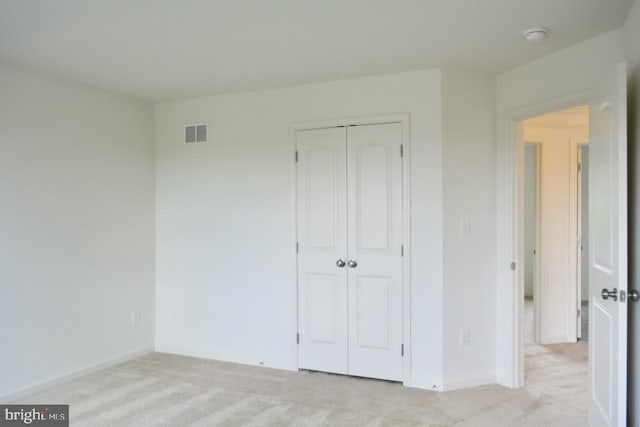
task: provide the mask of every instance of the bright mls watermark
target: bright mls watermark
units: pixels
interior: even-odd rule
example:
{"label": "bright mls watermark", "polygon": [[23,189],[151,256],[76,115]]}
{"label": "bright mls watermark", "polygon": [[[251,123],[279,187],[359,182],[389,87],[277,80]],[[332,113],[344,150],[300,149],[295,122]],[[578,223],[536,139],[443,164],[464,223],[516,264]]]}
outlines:
{"label": "bright mls watermark", "polygon": [[44,426],[69,427],[69,405],[0,405],[0,427],[9,426]]}

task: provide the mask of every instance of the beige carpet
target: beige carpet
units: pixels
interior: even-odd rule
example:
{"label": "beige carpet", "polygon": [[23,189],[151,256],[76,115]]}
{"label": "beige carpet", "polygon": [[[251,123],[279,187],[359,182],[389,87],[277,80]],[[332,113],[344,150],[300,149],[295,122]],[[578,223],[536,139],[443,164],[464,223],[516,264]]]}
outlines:
{"label": "beige carpet", "polygon": [[309,372],[291,372],[157,353],[115,366],[20,400],[18,403],[70,403],[71,426],[380,426],[583,426],[587,424],[587,385],[586,344],[581,343],[573,345],[539,346],[527,344],[527,388],[513,390],[494,385],[443,393],[408,388],[396,383]]}

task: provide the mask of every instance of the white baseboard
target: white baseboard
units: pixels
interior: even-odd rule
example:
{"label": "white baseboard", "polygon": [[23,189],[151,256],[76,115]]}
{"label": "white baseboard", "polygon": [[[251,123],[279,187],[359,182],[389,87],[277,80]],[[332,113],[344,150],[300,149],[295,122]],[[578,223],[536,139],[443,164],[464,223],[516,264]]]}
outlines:
{"label": "white baseboard", "polygon": [[51,387],[61,384],[98,371],[154,352],[154,348],[152,347],[131,353],[93,365],[72,372],[35,385],[24,388],[14,393],[0,397],[0,404],[7,404],[44,390]]}
{"label": "white baseboard", "polygon": [[444,387],[443,391],[449,391],[480,386],[492,384],[496,384],[496,378],[495,374],[490,375],[488,374],[474,377],[466,378],[450,379],[445,381]]}
{"label": "white baseboard", "polygon": [[269,361],[262,361],[250,360],[244,357],[229,357],[228,355],[214,354],[208,351],[171,345],[156,345],[155,352],[160,353],[164,353],[188,357],[198,358],[236,364],[261,367],[289,371],[298,371],[298,367],[291,364],[273,362]]}
{"label": "white baseboard", "polygon": [[426,390],[433,391],[443,391],[442,387],[434,382],[426,380],[426,381],[415,380],[411,380],[411,381],[402,383],[408,387]]}

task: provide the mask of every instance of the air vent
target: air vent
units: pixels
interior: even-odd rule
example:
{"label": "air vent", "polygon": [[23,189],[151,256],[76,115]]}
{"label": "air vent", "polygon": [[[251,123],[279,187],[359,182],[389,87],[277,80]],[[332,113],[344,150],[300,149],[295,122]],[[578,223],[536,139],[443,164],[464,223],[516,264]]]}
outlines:
{"label": "air vent", "polygon": [[203,143],[207,142],[207,124],[196,124],[194,125],[189,125],[185,126],[185,143]]}

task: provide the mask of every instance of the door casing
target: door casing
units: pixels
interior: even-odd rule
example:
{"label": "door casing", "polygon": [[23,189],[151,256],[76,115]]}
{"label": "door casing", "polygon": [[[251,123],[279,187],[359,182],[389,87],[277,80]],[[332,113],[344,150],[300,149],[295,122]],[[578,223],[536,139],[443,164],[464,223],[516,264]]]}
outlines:
{"label": "door casing", "polygon": [[582,261],[583,243],[585,236],[583,232],[583,209],[584,205],[583,192],[583,176],[584,160],[582,156],[582,149],[588,146],[588,141],[572,141],[572,150],[574,149],[573,145],[575,144],[576,165],[576,236],[575,244],[576,263],[576,307],[580,314],[577,317],[576,325],[577,333],[577,339],[584,339],[582,336],[582,317],[585,313],[582,313],[582,284],[583,280],[582,271]]}
{"label": "door casing", "polygon": [[[525,146],[529,145],[534,147],[535,151],[535,192],[534,198],[535,202],[535,231],[534,235],[535,245],[535,256],[533,262],[533,303],[534,319],[533,338],[535,343],[540,343],[541,339],[542,323],[540,314],[541,312],[541,293],[540,280],[542,267],[541,266],[541,261],[543,253],[541,242],[541,181],[542,143],[531,141],[524,141]],[[523,296],[524,294],[524,278],[523,280]],[[523,275],[525,266],[523,261]],[[524,163],[523,165],[523,174],[524,172]],[[524,244],[524,236],[523,238],[523,246]]]}
{"label": "door casing", "polygon": [[297,335],[299,330],[298,295],[298,276],[296,247],[299,240],[297,233],[298,228],[297,205],[296,140],[296,132],[300,130],[307,130],[356,125],[366,125],[390,123],[400,123],[402,130],[402,145],[403,149],[402,166],[402,190],[403,194],[402,203],[402,237],[404,244],[404,251],[402,259],[403,283],[403,342],[404,346],[403,367],[403,385],[412,387],[411,362],[411,280],[410,269],[411,251],[410,228],[411,222],[410,209],[411,189],[410,182],[410,115],[406,113],[399,113],[395,114],[355,117],[295,123],[290,126],[291,168],[290,172],[292,185],[291,191],[292,197],[291,209],[294,220],[292,224],[292,235],[296,237],[292,245],[292,262],[295,267],[293,280],[292,299],[293,303],[292,312],[295,326],[292,338],[291,355],[294,362],[293,370],[299,369]]}
{"label": "door casing", "polygon": [[522,133],[522,121],[552,112],[590,103],[590,91],[581,91],[568,96],[557,98],[505,112],[499,125],[497,176],[497,225],[497,344],[496,353],[497,383],[512,388],[524,387],[524,235],[523,215],[524,211],[524,141]]}

